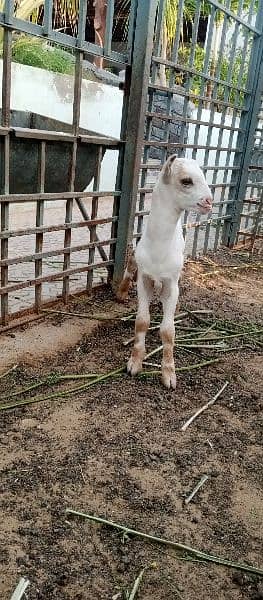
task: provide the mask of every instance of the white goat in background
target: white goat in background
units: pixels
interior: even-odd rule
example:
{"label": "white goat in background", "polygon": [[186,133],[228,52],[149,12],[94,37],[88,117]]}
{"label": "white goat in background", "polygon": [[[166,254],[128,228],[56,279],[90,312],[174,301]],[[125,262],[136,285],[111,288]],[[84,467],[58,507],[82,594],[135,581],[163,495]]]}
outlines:
{"label": "white goat in background", "polygon": [[184,261],[184,252],[185,242],[183,236],[182,222],[181,218],[184,210],[194,210],[202,214],[208,213],[212,208],[212,196],[203,173],[194,159],[178,158],[172,154],[165,163],[153,191],[151,209],[147,223],[134,253],[130,258],[121,284],[117,296],[122,301],[127,297],[129,288],[137,270],[138,309],[135,326],[135,341],[131,356],[128,362],[127,369],[131,375],[135,375],[142,369],[142,365],[145,355],[145,338],[150,322],[149,306],[155,290],[159,293],[163,308],[163,318],[160,328],[160,334],[163,346],[162,373],[163,384],[167,387],[176,388],[176,378],[173,352],[175,335],[174,318],[179,292],[178,284]]}

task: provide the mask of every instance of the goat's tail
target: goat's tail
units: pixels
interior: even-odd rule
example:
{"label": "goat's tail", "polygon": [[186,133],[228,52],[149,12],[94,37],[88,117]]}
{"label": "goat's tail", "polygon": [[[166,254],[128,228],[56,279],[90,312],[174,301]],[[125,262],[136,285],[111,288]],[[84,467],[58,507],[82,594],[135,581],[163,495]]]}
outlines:
{"label": "goat's tail", "polygon": [[131,287],[133,283],[137,278],[137,265],[134,254],[133,250],[128,258],[127,266],[122,280],[117,291],[116,295],[118,302],[124,302],[128,298],[128,294]]}

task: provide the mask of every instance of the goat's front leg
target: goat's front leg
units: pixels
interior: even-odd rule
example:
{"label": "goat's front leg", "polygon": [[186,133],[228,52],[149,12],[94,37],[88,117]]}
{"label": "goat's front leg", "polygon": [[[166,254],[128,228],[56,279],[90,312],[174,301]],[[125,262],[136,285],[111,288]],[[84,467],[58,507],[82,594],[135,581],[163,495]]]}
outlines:
{"label": "goat's front leg", "polygon": [[163,319],[160,328],[160,334],[163,346],[162,373],[162,378],[164,385],[168,388],[176,389],[176,379],[174,357],[173,353],[174,347],[175,332],[174,321],[174,316],[178,299],[179,292],[178,283],[177,281],[169,280],[165,280],[162,287],[161,299],[163,307]]}
{"label": "goat's front leg", "polygon": [[135,326],[135,340],[133,349],[127,367],[128,372],[132,375],[135,375],[142,370],[142,364],[145,357],[145,338],[150,322],[150,316],[149,307],[153,292],[153,284],[149,277],[144,275],[138,271],[137,285],[138,299],[138,308]]}

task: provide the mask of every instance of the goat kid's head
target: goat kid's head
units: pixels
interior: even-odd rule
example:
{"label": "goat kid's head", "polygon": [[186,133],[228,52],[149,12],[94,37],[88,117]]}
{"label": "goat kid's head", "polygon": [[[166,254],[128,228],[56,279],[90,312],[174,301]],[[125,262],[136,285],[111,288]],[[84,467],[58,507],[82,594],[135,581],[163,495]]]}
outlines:
{"label": "goat kid's head", "polygon": [[163,166],[161,177],[163,183],[173,189],[174,195],[176,199],[176,206],[181,210],[194,210],[204,215],[212,210],[212,196],[211,191],[197,162],[193,159],[179,158],[175,155],[171,155]]}

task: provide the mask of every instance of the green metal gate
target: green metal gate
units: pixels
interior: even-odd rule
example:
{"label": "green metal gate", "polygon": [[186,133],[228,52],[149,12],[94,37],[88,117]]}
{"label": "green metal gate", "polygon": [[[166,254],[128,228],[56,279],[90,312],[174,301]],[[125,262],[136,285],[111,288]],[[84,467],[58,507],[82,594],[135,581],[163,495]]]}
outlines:
{"label": "green metal gate", "polygon": [[[149,75],[147,105],[145,111],[145,127],[137,196],[130,196],[130,204],[126,206],[120,216],[126,223],[126,234],[130,242],[139,239],[150,206],[152,187],[164,161],[170,153],[197,159],[213,191],[214,199],[213,212],[210,218],[204,220],[199,216],[185,215],[184,223],[187,253],[193,256],[213,250],[223,243],[231,247],[236,243],[244,222],[244,207],[257,207],[252,216],[259,237],[262,201],[262,125],[257,125],[261,96],[263,89],[262,55],[263,39],[263,4],[261,0],[252,2],[227,0],[221,3],[216,0],[192,3],[182,0],[172,4],[167,0],[159,0],[154,37],[154,44]],[[163,52],[165,23],[169,4],[177,7],[177,25],[170,36],[168,51]],[[117,240],[117,250],[115,268],[116,280],[120,278],[123,267],[123,255],[122,238]],[[250,182],[252,153],[257,153],[257,175],[255,184],[251,187]],[[183,33],[190,21],[191,30],[186,40]],[[200,44],[200,30],[205,28],[205,40]],[[135,215],[135,227],[133,230],[133,220],[130,215]],[[250,222],[245,217],[245,230]],[[250,235],[249,231],[242,232],[246,236]],[[254,134],[257,133],[255,147]],[[189,20],[189,8],[192,12]]]}
{"label": "green metal gate", "polygon": [[[216,0],[170,2],[176,12],[175,28],[170,27],[168,17],[169,0],[131,0],[128,35],[125,50],[112,50],[112,38],[117,2],[108,0],[104,42],[102,46],[86,40],[85,30],[86,24],[87,0],[80,0],[76,34],[70,35],[54,30],[52,23],[53,0],[45,0],[43,21],[41,25],[17,18],[12,0],[6,0],[4,10],[0,14],[0,29],[3,33],[2,111],[0,132],[1,278],[1,320],[4,327],[14,311],[15,300],[32,291],[25,308],[40,312],[45,301],[51,299],[50,286],[54,285],[53,298],[61,295],[65,303],[76,288],[72,279],[77,277],[81,290],[90,289],[97,280],[95,276],[99,272],[116,286],[122,277],[127,251],[139,238],[150,207],[152,188],[164,161],[170,153],[196,158],[203,169],[214,194],[213,215],[207,219],[185,215],[184,223],[188,253],[194,255],[216,249],[222,243],[231,246],[243,239],[259,240],[262,211],[262,113],[261,100],[263,89],[262,49],[263,45],[263,0],[225,0],[221,3]],[[71,50],[74,60],[72,125],[66,126],[49,121],[45,127],[41,127],[38,115],[30,115],[30,124],[17,126],[15,113],[11,109],[12,77],[12,39],[19,32]],[[122,121],[119,140],[95,134],[80,127],[80,119],[84,61],[87,56],[103,57],[106,65],[124,68]],[[24,153],[25,157],[35,156],[35,184],[18,194],[12,169],[14,152]],[[118,151],[118,165],[116,183],[110,190],[102,190],[100,183],[102,158],[108,149]],[[31,205],[35,223],[18,228],[12,225],[13,207]],[[57,188],[49,173],[54,173],[54,157],[61,156],[68,160],[62,188]],[[46,206],[57,201],[64,207],[64,218],[51,225],[46,220]],[[93,190],[84,190],[81,180],[86,165],[93,175]],[[47,271],[47,261],[61,258],[54,271]],[[33,240],[33,250],[22,252],[24,240]],[[53,242],[52,235],[59,232],[64,236],[59,246]],[[101,212],[101,203],[107,199],[107,214]],[[12,270],[15,264],[21,270],[20,279]],[[84,230],[88,239],[75,239]],[[12,246],[14,240],[21,240],[21,248]],[[76,217],[76,208],[81,212],[82,220]],[[29,266],[24,275],[23,265]]]}

